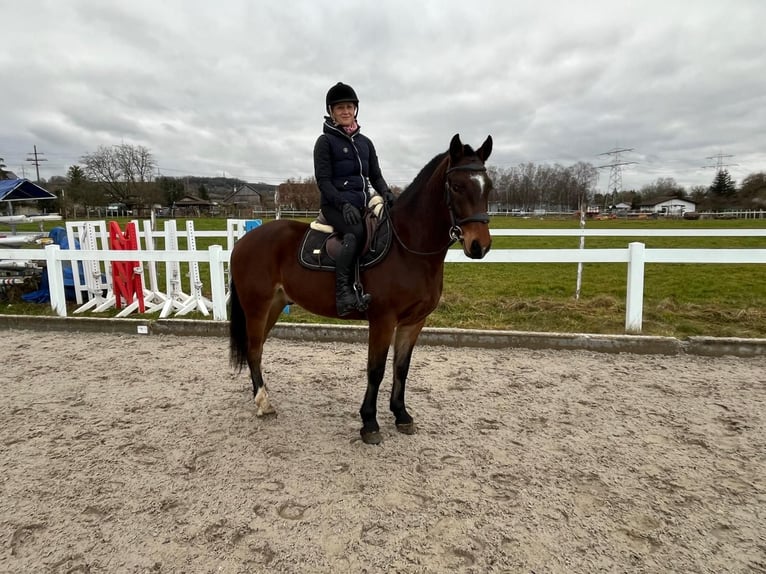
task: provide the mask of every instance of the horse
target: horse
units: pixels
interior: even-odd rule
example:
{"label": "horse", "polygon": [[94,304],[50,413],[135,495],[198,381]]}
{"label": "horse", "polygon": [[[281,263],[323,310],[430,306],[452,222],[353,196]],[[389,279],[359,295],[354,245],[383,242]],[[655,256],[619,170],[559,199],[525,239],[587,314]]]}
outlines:
{"label": "horse", "polygon": [[[448,151],[438,154],[427,164],[387,211],[393,231],[389,251],[380,263],[361,271],[362,282],[372,298],[366,312],[355,311],[343,319],[367,319],[368,327],[367,386],[359,413],[362,419],[361,438],[368,445],[382,442],[377,416],[378,391],[384,375],[389,349],[393,343],[393,382],[389,405],[398,431],[405,434],[416,433],[416,425],[405,405],[405,386],[414,347],[427,318],[438,305],[442,293],[444,262],[448,249],[459,240],[466,257],[482,259],[491,247],[487,202],[493,186],[484,165],[492,150],[491,135],[475,151],[456,134],[450,141]],[[230,262],[230,363],[241,370],[248,364],[258,417],[275,413],[261,371],[264,342],[285,306],[294,303],[314,314],[337,319],[334,273],[307,269],[299,263],[298,251],[309,224],[284,218],[266,223],[248,232],[233,247]]]}

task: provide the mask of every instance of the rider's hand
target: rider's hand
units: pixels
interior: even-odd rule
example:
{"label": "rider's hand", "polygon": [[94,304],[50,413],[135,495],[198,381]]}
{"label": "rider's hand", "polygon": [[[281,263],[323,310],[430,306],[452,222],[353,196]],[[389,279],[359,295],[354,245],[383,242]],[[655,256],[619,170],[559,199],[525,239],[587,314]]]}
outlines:
{"label": "rider's hand", "polygon": [[357,225],[361,220],[361,215],[359,209],[349,203],[344,203],[342,209],[342,213],[344,221],[348,225]]}
{"label": "rider's hand", "polygon": [[389,209],[393,204],[395,199],[395,195],[389,190],[385,190],[382,194],[382,196],[386,204]]}

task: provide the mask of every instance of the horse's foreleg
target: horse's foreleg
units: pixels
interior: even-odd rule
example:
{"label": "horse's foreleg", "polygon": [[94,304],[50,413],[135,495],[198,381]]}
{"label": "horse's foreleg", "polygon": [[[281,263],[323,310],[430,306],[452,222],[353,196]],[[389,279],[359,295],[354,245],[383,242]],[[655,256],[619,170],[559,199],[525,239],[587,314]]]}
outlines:
{"label": "horse's foreleg", "polygon": [[390,408],[395,417],[396,427],[399,432],[406,434],[412,434],[417,430],[413,419],[407,411],[405,404],[405,388],[413,350],[418,337],[424,325],[425,320],[415,325],[399,326],[396,331],[394,346],[394,364],[393,383],[390,404]]}
{"label": "horse's foreleg", "polygon": [[379,388],[385,372],[385,366],[394,326],[390,324],[382,325],[378,323],[370,323],[369,338],[367,373],[368,382],[363,402],[360,411],[363,425],[360,431],[362,439],[366,444],[378,444],[382,441],[376,416],[377,412],[377,401]]}
{"label": "horse's foreleg", "polygon": [[263,379],[261,367],[263,350],[263,346],[270,331],[276,322],[287,300],[280,289],[273,299],[267,315],[264,321],[252,321],[253,325],[252,333],[248,322],[248,334],[249,340],[248,361],[257,411],[256,416],[263,416],[277,413],[270,402],[267,389]]}

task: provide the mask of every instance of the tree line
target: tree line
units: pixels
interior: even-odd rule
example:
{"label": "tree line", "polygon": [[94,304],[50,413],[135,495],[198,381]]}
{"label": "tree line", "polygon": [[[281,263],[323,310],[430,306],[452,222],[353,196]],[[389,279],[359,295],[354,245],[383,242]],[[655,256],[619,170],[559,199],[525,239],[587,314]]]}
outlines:
{"label": "tree line", "polygon": [[[590,163],[580,162],[567,166],[526,162],[508,168],[487,166],[494,185],[489,201],[493,211],[576,211],[593,205],[605,210],[620,203],[629,204],[633,209],[666,199],[677,198],[695,202],[699,211],[766,209],[766,171],[749,174],[738,186],[725,169],[717,171],[710,186],[695,186],[687,190],[672,178],[661,178],[636,190],[600,192],[596,189],[599,169]],[[80,158],[80,164],[71,166],[65,176],[54,176],[45,185],[53,193],[62,192],[68,206],[88,209],[118,203],[131,207],[148,209],[157,204],[169,206],[188,194],[207,200],[213,192],[220,196],[247,182],[231,178],[169,177],[158,175],[156,161],[148,148],[138,145],[120,144],[112,146],[102,146]],[[319,210],[320,195],[314,177],[302,179],[289,179],[278,186],[275,199],[279,207],[300,210]],[[0,158],[0,177],[8,176],[3,164]]]}
{"label": "tree line", "polygon": [[148,147],[125,144],[107,147],[103,145],[94,152],[82,156],[78,165],[69,166],[66,176],[54,176],[44,184],[49,191],[59,195],[57,209],[77,216],[77,212],[84,212],[105,207],[111,204],[118,204],[139,214],[147,212],[154,206],[172,206],[185,196],[190,195],[205,201],[211,199],[211,193],[217,190],[221,196],[230,192],[247,182],[234,178],[185,176],[178,178],[159,175],[156,162]]}
{"label": "tree line", "polygon": [[689,190],[670,177],[660,178],[637,189],[601,193],[594,188],[598,178],[598,168],[589,163],[579,162],[571,166],[536,164],[530,162],[509,168],[489,168],[493,175],[494,189],[490,202],[500,211],[532,211],[539,208],[548,211],[576,211],[583,208],[583,200],[590,206],[608,210],[619,204],[627,204],[634,210],[668,199],[683,199],[695,202],[697,211],[748,210],[766,209],[766,172],[759,172],[748,175],[738,187],[727,171],[723,169],[717,172],[710,186],[693,186]]}

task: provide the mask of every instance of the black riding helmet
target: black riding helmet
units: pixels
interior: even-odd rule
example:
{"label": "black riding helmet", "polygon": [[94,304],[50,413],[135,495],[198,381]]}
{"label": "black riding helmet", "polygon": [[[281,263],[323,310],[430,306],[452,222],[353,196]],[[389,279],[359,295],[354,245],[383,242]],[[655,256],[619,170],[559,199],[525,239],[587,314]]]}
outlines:
{"label": "black riding helmet", "polygon": [[331,116],[331,107],[337,104],[347,102],[351,102],[355,104],[358,113],[359,101],[354,89],[350,86],[341,82],[339,82],[329,89],[326,96],[326,105],[327,113]]}

